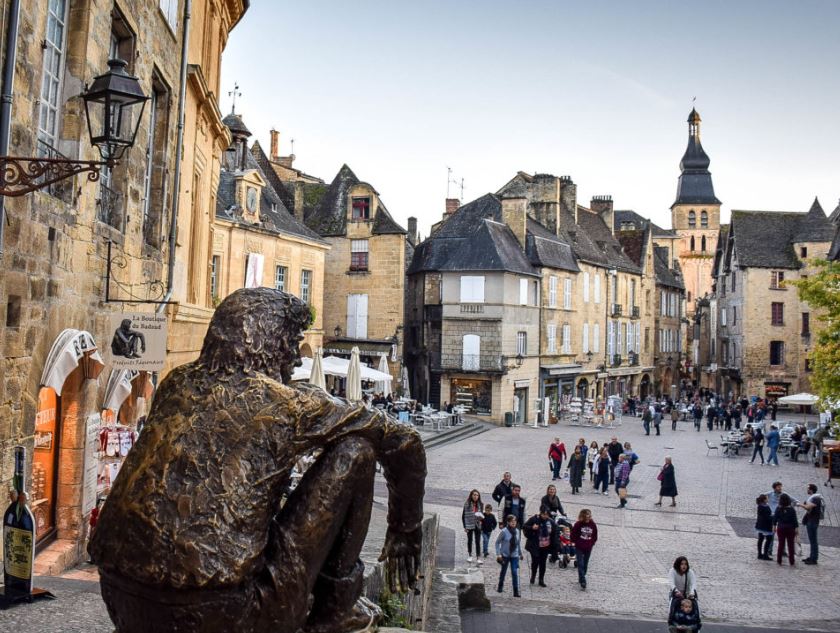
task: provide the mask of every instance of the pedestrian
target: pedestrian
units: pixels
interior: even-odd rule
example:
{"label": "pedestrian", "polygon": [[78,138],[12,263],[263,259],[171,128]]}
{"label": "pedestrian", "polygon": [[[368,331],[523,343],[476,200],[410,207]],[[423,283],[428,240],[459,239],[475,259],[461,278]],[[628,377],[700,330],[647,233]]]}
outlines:
{"label": "pedestrian", "polygon": [[736,430],[740,430],[741,426],[742,408],[738,403],[733,408],[733,419],[734,425]]}
{"label": "pedestrian", "polygon": [[539,573],[539,587],[546,587],[545,580],[546,563],[553,547],[555,537],[556,525],[549,516],[549,509],[543,505],[538,514],[528,519],[523,528],[523,533],[526,540],[526,549],[531,556],[531,565],[530,584],[534,584]]}
{"label": "pedestrian", "polygon": [[755,528],[757,536],[757,551],[759,560],[772,560],[771,555],[773,540],[773,515],[768,502],[768,498],[766,494],[761,494],[756,498],[757,514]]}
{"label": "pedestrian", "polygon": [[643,427],[645,431],[645,435],[650,436],[650,425],[653,418],[653,415],[649,407],[647,407],[644,412],[642,418]]}
{"label": "pedestrian", "polygon": [[480,559],[481,549],[481,534],[484,504],[482,504],[480,492],[473,488],[464,504],[462,514],[462,524],[467,536],[468,562],[472,562],[473,540],[475,543],[475,550],[476,554],[475,559],[481,565],[483,561]]}
{"label": "pedestrian", "polygon": [[584,438],[579,438],[578,442],[578,446],[580,449],[581,454],[584,458],[585,459],[587,455],[588,450],[588,446],[587,446]]}
{"label": "pedestrian", "polygon": [[627,400],[628,414],[634,417],[636,416],[636,400],[634,396],[629,396]]}
{"label": "pedestrian", "polygon": [[770,429],[766,437],[766,443],[769,450],[769,454],[767,460],[768,465],[773,464],[778,467],[779,465],[777,453],[780,443],[780,435],[776,426],[771,424]]}
{"label": "pedestrian", "polygon": [[485,505],[483,518],[481,524],[483,556],[486,559],[488,555],[488,549],[490,537],[492,533],[497,527],[498,523],[493,511],[493,506],[489,503]]}
{"label": "pedestrian", "polygon": [[495,545],[497,560],[501,567],[497,589],[497,593],[502,593],[507,570],[509,566],[514,597],[520,597],[519,584],[519,564],[522,553],[519,532],[517,528],[517,519],[513,515],[506,517],[506,525],[497,537]]}
{"label": "pedestrian", "polygon": [[540,507],[547,507],[550,514],[553,513],[557,513],[558,515],[565,516],[565,513],[561,502],[556,493],[556,485],[549,485],[547,488],[546,494],[542,497]]}
{"label": "pedestrian", "polygon": [[567,455],[565,445],[561,442],[559,437],[555,437],[553,442],[550,446],[548,455],[552,471],[552,480],[556,480],[560,478],[560,469],[562,468],[562,464],[565,460]]}
{"label": "pedestrian", "polygon": [[[765,440],[764,435],[760,427],[754,427],[753,430],[753,454],[749,464],[753,464],[757,454],[760,457],[761,465],[764,465],[764,458],[763,449]],[[746,427],[749,429],[753,427]]]}
{"label": "pedestrian", "polygon": [[506,497],[510,496],[512,488],[512,477],[510,472],[505,472],[503,475],[503,479],[497,484],[492,494],[492,498],[501,506]]}
{"label": "pedestrian", "polygon": [[513,484],[510,496],[506,497],[504,501],[503,512],[502,516],[506,517],[512,515],[516,518],[518,526],[524,524],[525,510],[525,506],[526,502],[525,498],[521,497],[521,487],[517,484]]}
{"label": "pedestrian", "polygon": [[655,408],[653,416],[653,422],[656,433],[657,436],[661,435],[660,431],[660,427],[662,419],[662,412],[661,408],[658,404]]}
{"label": "pedestrian", "polygon": [[661,506],[663,497],[672,497],[671,507],[675,507],[676,503],[675,499],[678,494],[675,476],[675,470],[670,456],[665,456],[665,462],[656,478],[660,481],[659,501],[654,505]]}
{"label": "pedestrian", "polygon": [[672,406],[670,411],[672,426],[672,431],[677,431],[677,425],[679,417],[679,411],[676,404]]}
{"label": "pedestrian", "polygon": [[671,620],[669,620],[669,633],[697,633],[701,625],[699,614],[699,609],[696,608],[695,602],[689,599],[682,599],[676,607]]}
{"label": "pedestrian", "polygon": [[614,485],[614,473],[618,463],[618,458],[623,452],[623,447],[618,441],[616,437],[612,437],[610,442],[607,447],[611,462],[610,463],[610,479],[609,484]]}
{"label": "pedestrian", "polygon": [[597,541],[598,535],[597,526],[592,518],[592,512],[588,509],[582,509],[579,514],[578,520],[571,529],[571,539],[575,546],[579,583],[582,589],[585,590],[587,585],[586,580],[586,574],[588,570],[588,564],[590,560],[592,550]]}
{"label": "pedestrian", "polygon": [[579,492],[582,485],[582,478],[586,462],[580,445],[574,447],[574,451],[568,463],[569,479],[572,490],[572,494],[576,494]]}
{"label": "pedestrian", "polygon": [[818,530],[820,522],[824,515],[824,498],[819,494],[817,485],[812,483],[807,486],[808,499],[803,503],[798,505],[806,511],[802,521],[806,528],[810,547],[810,552],[808,557],[802,560],[805,564],[812,565],[818,564],[818,557],[819,553],[818,542]]}
{"label": "pedestrian", "polygon": [[701,406],[699,402],[695,402],[692,413],[693,413],[694,425],[697,432],[700,431],[702,415],[702,410]]}
{"label": "pedestrian", "polygon": [[632,471],[633,467],[640,462],[640,458],[632,449],[630,442],[624,442],[624,450],[623,452],[626,457],[630,470]]}
{"label": "pedestrian", "polygon": [[597,441],[593,440],[591,443],[587,452],[587,459],[590,476],[590,482],[594,481],[594,476],[593,465],[596,458],[599,452],[599,446]]}
{"label": "pedestrian", "polygon": [[786,546],[790,566],[795,566],[795,539],[798,534],[798,529],[799,523],[789,495],[782,493],[779,499],[779,503],[774,513],[774,521],[778,537],[777,556],[777,563],[781,565],[784,550]]}
{"label": "pedestrian", "polygon": [[619,457],[619,463],[615,472],[615,490],[620,499],[620,503],[618,507],[623,509],[627,503],[626,497],[630,474],[630,467],[625,454],[621,454]]}
{"label": "pedestrian", "polygon": [[696,599],[696,574],[690,568],[689,562],[685,556],[679,556],[675,560],[671,570],[669,570],[669,582],[672,599],[682,600],[685,599]]}
{"label": "pedestrian", "polygon": [[593,470],[595,474],[594,488],[597,492],[600,485],[603,496],[608,495],[607,488],[608,488],[610,475],[612,471],[612,464],[607,447],[601,449],[600,453],[596,457],[593,463]]}

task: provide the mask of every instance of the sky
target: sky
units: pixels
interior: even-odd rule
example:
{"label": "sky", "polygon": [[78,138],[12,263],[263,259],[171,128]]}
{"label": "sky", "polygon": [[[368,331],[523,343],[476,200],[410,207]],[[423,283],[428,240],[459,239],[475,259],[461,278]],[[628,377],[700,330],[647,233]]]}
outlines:
{"label": "sky", "polygon": [[230,113],[234,82],[240,86],[235,109],[267,151],[272,127],[280,131],[280,154],[288,154],[294,138],[295,167],[330,182],[344,162],[376,189],[387,208],[404,227],[408,216],[417,216],[422,236],[442,216],[451,167],[450,197],[460,197],[460,180],[464,180],[463,203],[499,189],[519,171],[570,175],[577,185],[578,202],[587,206],[592,195],[612,195],[616,209],[633,209],[667,228],[687,137],[687,116],[694,104],[702,118],[702,144],[710,157],[716,195],[723,203],[722,221],[728,221],[730,209],[807,211],[816,195],[829,214],[840,199],[840,0],[743,0],[688,2],[673,0],[502,1],[308,0],[251,0],[251,7],[232,32],[222,62],[221,110]]}

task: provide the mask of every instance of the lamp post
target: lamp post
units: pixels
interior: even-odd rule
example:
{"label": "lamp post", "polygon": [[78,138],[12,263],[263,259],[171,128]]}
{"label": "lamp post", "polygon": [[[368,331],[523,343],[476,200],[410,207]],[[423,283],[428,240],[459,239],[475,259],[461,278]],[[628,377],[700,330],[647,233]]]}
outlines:
{"label": "lamp post", "polygon": [[0,196],[18,197],[46,187],[60,180],[85,172],[89,181],[98,181],[102,167],[111,168],[120,160],[127,149],[133,146],[146,102],[149,98],[142,91],[138,79],[126,72],[127,61],[112,58],[108,63],[109,71],[94,78],[93,83],[81,96],[84,103],[91,144],[99,150],[102,161],[76,160],[65,158],[49,158],[0,156]]}

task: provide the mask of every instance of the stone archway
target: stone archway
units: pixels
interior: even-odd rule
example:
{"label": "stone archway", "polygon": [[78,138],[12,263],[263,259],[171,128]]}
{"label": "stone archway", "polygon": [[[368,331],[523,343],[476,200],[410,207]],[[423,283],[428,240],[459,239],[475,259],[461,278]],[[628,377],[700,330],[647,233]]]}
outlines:
{"label": "stone archway", "polygon": [[647,374],[643,374],[640,381],[639,388],[639,396],[642,401],[648,398],[650,394],[650,376]]}
{"label": "stone archway", "polygon": [[304,343],[300,345],[300,357],[314,358],[313,352],[311,347],[308,343]]}
{"label": "stone archway", "polygon": [[575,395],[582,400],[587,399],[588,395],[589,383],[586,378],[580,378],[577,383]]}

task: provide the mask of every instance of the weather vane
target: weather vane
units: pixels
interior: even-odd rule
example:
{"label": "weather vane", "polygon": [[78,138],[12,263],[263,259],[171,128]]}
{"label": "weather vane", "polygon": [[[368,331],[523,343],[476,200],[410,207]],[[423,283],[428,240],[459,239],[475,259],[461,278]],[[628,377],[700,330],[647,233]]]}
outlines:
{"label": "weather vane", "polygon": [[237,82],[235,82],[233,91],[228,92],[228,96],[232,97],[232,106],[231,113],[235,115],[235,106],[236,98],[242,96],[242,94],[239,90],[239,86]]}

